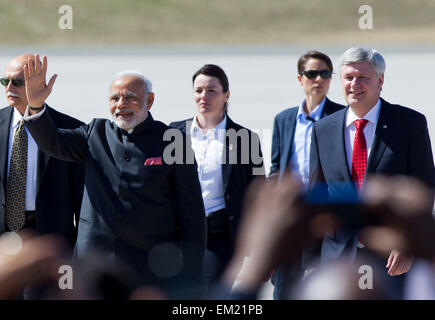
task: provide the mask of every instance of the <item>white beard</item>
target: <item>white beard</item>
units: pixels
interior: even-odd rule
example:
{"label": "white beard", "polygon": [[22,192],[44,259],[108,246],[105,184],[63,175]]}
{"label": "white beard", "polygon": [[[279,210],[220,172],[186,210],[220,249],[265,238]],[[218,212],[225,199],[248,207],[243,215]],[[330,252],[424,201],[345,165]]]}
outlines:
{"label": "white beard", "polygon": [[120,119],[115,116],[120,110],[119,109],[115,109],[115,110],[112,114],[112,118],[116,125],[120,128],[127,131],[127,132],[131,133],[135,127],[146,119],[147,115],[147,113],[146,107],[145,105],[143,109],[139,111],[135,111],[131,109],[123,109],[123,111],[133,112],[133,116],[131,120],[126,120]]}
{"label": "white beard", "polygon": [[127,131],[130,133],[132,133],[131,132],[137,124],[137,118],[135,117],[128,121],[116,118],[113,114],[112,116],[115,123],[118,127]]}

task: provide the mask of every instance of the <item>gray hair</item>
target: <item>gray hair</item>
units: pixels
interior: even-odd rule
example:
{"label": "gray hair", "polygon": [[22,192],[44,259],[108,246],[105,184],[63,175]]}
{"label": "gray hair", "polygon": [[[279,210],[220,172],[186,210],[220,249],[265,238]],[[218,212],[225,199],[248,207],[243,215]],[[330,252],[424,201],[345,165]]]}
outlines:
{"label": "gray hair", "polygon": [[369,48],[365,47],[357,46],[349,49],[345,51],[342,55],[340,59],[340,69],[344,65],[359,62],[363,62],[367,61],[370,62],[375,71],[378,76],[384,74],[386,66],[385,60],[379,52],[374,49]]}
{"label": "gray hair", "polygon": [[117,80],[125,76],[130,76],[135,77],[143,82],[144,87],[144,91],[146,95],[151,92],[152,92],[152,85],[151,81],[147,78],[140,72],[132,70],[130,71],[124,71],[119,73],[114,76],[111,82],[111,84]]}

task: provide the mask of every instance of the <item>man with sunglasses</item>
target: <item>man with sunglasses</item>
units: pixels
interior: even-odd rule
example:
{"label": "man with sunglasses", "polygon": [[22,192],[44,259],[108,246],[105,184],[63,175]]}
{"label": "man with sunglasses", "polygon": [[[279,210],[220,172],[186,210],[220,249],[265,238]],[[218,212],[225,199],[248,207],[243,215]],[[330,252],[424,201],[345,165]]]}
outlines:
{"label": "man with sunglasses", "polygon": [[[309,178],[309,160],[310,154],[311,132],[313,126],[315,122],[345,107],[333,102],[326,97],[329,87],[333,70],[333,66],[329,57],[323,53],[316,51],[309,51],[300,57],[297,64],[298,73],[297,78],[305,93],[305,97],[299,106],[284,110],[275,117],[272,142],[272,151],[270,175],[278,174],[282,177],[286,169],[290,168],[295,173],[300,177],[303,183],[307,186]],[[292,268],[281,266],[276,270],[272,278],[272,281],[275,287],[274,294],[274,299],[285,299],[289,294],[290,284],[297,279],[299,275],[303,270],[297,265],[293,265]]]}
{"label": "man with sunglasses", "polygon": [[[74,220],[78,222],[84,183],[84,169],[82,165],[60,161],[49,156],[38,148],[31,134],[23,125],[22,119],[28,104],[24,82],[23,67],[33,55],[25,54],[14,58],[8,64],[0,82],[5,88],[6,98],[9,106],[0,110],[0,182],[2,186],[0,194],[0,234],[7,232],[17,232],[23,229],[31,229],[38,234],[57,234],[63,236],[74,247],[77,231]],[[80,121],[57,111],[47,106],[47,111],[59,128],[75,128],[81,125]]]}
{"label": "man with sunglasses", "polygon": [[[352,47],[342,54],[340,66],[340,78],[343,91],[348,107],[315,124],[312,135],[310,166],[310,188],[321,182],[325,188],[324,193],[331,198],[340,193],[343,183],[350,183],[354,190],[354,194],[358,195],[365,186],[367,176],[376,174],[391,175],[403,175],[415,177],[433,190],[435,186],[435,172],[431,145],[425,116],[409,108],[391,104],[380,97],[384,81],[385,61],[381,54],[374,49],[362,47]],[[321,263],[347,256],[354,259],[357,254],[370,254],[364,246],[362,236],[349,230],[339,230],[324,238],[320,253]],[[413,258],[394,249],[389,256],[385,258],[386,272],[391,276],[403,275],[411,268]],[[397,283],[397,298],[401,298],[399,281],[393,281]]]}

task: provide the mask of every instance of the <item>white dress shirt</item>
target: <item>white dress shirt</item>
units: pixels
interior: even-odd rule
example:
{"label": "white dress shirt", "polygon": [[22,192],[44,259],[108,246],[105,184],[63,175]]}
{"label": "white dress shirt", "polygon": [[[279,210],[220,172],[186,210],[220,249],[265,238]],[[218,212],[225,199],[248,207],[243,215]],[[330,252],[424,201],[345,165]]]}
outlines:
{"label": "white dress shirt", "polygon": [[[346,115],[345,132],[345,142],[347,158],[348,167],[351,175],[352,175],[352,157],[353,153],[354,141],[356,131],[356,127],[354,123],[355,120],[366,119],[368,121],[363,130],[366,142],[367,158],[367,162],[370,155],[371,148],[375,133],[380,111],[381,103],[379,99],[375,105],[363,118],[359,118],[353,111],[349,106]],[[358,240],[358,247],[363,249],[364,245],[360,242]]]}
{"label": "white dress shirt", "polygon": [[[297,113],[295,129],[292,146],[290,161],[290,165],[292,172],[297,173],[306,187],[308,186],[309,178],[309,164],[312,128],[314,124],[314,122],[308,119],[304,108],[306,104],[305,98],[300,105]],[[310,117],[316,121],[316,122],[320,120],[326,100],[326,96],[310,114]]]}
{"label": "white dress shirt", "polygon": [[204,134],[202,130],[198,125],[196,117],[193,120],[190,132],[192,145],[198,167],[198,175],[201,187],[205,210],[207,216],[211,213],[225,208],[225,204],[222,174],[222,163],[224,140],[226,130],[227,116],[214,128],[209,130]]}
{"label": "white dress shirt", "polygon": [[375,133],[380,111],[381,104],[380,99],[374,106],[363,118],[359,118],[353,111],[352,108],[349,107],[346,114],[345,131],[344,129],[346,151],[348,167],[351,175],[352,175],[352,156],[353,152],[354,140],[356,129],[354,122],[356,120],[364,119],[368,120],[368,121],[363,130],[366,142],[367,158],[367,162],[370,155],[371,148]]}
{"label": "white dress shirt", "polygon": [[[38,151],[37,145],[27,128],[25,127],[28,142],[27,149],[27,167],[26,186],[25,209],[27,211],[31,211],[35,210],[36,194],[37,165]],[[23,117],[15,107],[12,117],[9,136],[8,157],[8,177],[9,175],[9,171],[11,154],[12,152],[13,138],[16,131],[18,129],[19,123]]]}

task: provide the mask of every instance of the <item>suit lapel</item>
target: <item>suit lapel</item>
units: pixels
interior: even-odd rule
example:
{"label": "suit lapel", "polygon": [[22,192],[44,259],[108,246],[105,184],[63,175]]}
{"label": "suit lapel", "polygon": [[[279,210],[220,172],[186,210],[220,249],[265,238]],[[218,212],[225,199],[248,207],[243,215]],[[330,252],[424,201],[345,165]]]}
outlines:
{"label": "suit lapel", "polygon": [[286,129],[284,133],[283,140],[284,149],[283,152],[283,158],[285,162],[283,168],[286,168],[288,164],[290,161],[292,146],[293,145],[296,122],[297,110],[296,112],[291,114],[290,117],[286,120],[285,129]]}
{"label": "suit lapel", "polygon": [[332,113],[331,107],[331,103],[329,99],[327,97],[325,103],[321,116],[321,118],[323,118]]}
{"label": "suit lapel", "polygon": [[[225,194],[228,184],[231,173],[233,160],[230,160],[237,156],[233,153],[238,149],[238,146],[233,146],[232,144],[228,143],[227,134],[225,134],[224,143],[223,161],[222,168],[223,190]],[[230,119],[228,115],[227,116],[226,133],[229,129],[233,129],[237,131],[237,129],[234,124],[234,122]]]}
{"label": "suit lapel", "polygon": [[38,149],[37,157],[37,166],[36,185],[36,195],[38,195],[41,184],[48,164],[49,158],[50,157]]}
{"label": "suit lapel", "polygon": [[[39,191],[45,172],[47,168],[50,157],[46,154],[39,150],[39,148],[38,147],[37,158],[37,164],[36,185],[36,198],[38,195]],[[50,114],[55,124],[57,125],[56,120],[58,119],[54,118],[52,114]],[[49,112],[49,109],[47,105],[47,109],[46,112]]]}
{"label": "suit lapel", "polygon": [[191,118],[187,120],[182,122],[181,127],[179,128],[186,136],[186,148],[185,157],[189,160],[186,160],[188,164],[189,162],[195,158],[194,152],[192,148],[191,133],[190,133],[193,120],[193,118]]}
{"label": "suit lapel", "polygon": [[[339,161],[339,167],[342,168],[342,172],[347,181],[351,181],[352,179],[347,159],[346,144],[344,133],[345,131],[345,126],[347,110],[346,108],[341,117],[337,115],[331,125],[330,131],[333,136],[332,136],[330,141],[336,141],[342,143],[337,143],[337,161]],[[325,103],[322,113],[321,118],[323,118],[333,113],[338,110],[334,108],[332,103],[327,97]]]}
{"label": "suit lapel", "polygon": [[9,136],[11,121],[13,113],[13,107],[8,107],[5,111],[4,109],[0,118],[0,143],[3,147],[2,152],[0,152],[0,170],[3,170],[3,174],[1,175],[4,188],[6,192],[7,170],[8,160]]}
{"label": "suit lapel", "polygon": [[180,129],[186,136],[190,135],[191,125],[192,127],[193,117],[182,122],[181,125]]}
{"label": "suit lapel", "polygon": [[337,143],[338,148],[337,149],[337,154],[336,158],[339,163],[340,168],[342,168],[343,175],[347,178],[348,181],[352,181],[351,173],[347,160],[346,145],[344,133],[346,116],[347,112],[347,107],[341,116],[335,118],[332,124],[330,132],[333,134],[330,141],[336,141],[341,143]]}
{"label": "suit lapel", "polygon": [[388,120],[388,109],[389,107],[387,102],[381,99],[381,108],[374,136],[365,174],[365,177],[370,173],[374,172],[386,148],[386,143],[385,143],[387,135],[390,133],[391,127]]}

